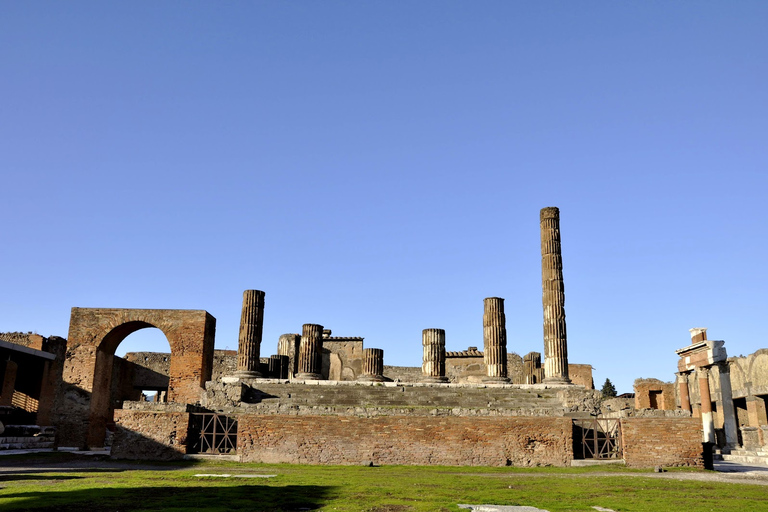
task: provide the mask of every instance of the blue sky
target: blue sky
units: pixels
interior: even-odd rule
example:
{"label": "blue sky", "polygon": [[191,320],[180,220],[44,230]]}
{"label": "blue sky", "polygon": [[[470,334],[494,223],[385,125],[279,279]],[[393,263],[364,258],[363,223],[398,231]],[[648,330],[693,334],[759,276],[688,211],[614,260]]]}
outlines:
{"label": "blue sky", "polygon": [[[279,334],[300,331],[302,323],[321,323],[338,335],[364,336],[366,347],[384,348],[386,364],[420,366],[422,328],[444,327],[449,351],[482,344],[482,299],[491,295],[505,297],[509,351],[543,351],[538,214],[542,206],[560,207],[570,363],[592,363],[597,386],[608,377],[625,393],[639,376],[672,380],[677,349],[688,344],[690,327],[708,327],[710,339],[724,339],[730,356],[768,346],[762,334],[768,306],[766,195],[768,181],[768,7],[765,2],[168,2],[156,3],[78,2],[5,2],[0,5],[0,171],[2,178],[3,240],[0,251],[0,330],[67,336],[70,307],[205,309],[217,318],[217,348],[236,349],[243,289],[266,291],[263,357],[275,352]],[[166,341],[147,330],[128,337],[119,350],[168,350]]]}

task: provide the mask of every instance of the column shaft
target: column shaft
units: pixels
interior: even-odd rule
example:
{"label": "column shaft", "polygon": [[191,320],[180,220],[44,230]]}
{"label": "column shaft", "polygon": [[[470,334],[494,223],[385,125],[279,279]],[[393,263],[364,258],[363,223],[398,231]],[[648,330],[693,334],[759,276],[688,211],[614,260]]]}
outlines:
{"label": "column shaft", "polygon": [[445,375],[445,330],[441,329],[424,329],[422,333],[423,355],[422,373],[423,377],[422,380],[426,382],[444,383],[448,381]]}
{"label": "column shaft", "polygon": [[720,407],[721,413],[723,420],[723,427],[726,440],[726,444],[729,449],[738,447],[738,426],[733,401],[730,374],[730,368],[727,362],[722,362],[717,365],[719,378],[721,402]]}
{"label": "column shaft", "polygon": [[680,403],[681,409],[689,412],[693,412],[692,411],[690,400],[690,396],[688,384],[688,375],[685,373],[679,373],[678,376],[678,382],[680,399]]}
{"label": "column shaft", "polygon": [[568,371],[567,338],[564,302],[565,302],[561,250],[559,218],[559,209],[554,206],[541,209],[540,216],[542,267],[542,293],[544,320],[544,355],[545,377],[544,382],[555,383],[571,383]]}
{"label": "column shaft", "polygon": [[711,396],[708,377],[709,371],[707,368],[700,368],[699,373],[699,386],[701,405],[701,413],[703,432],[703,442],[715,443],[715,438],[714,421],[711,404]]}
{"label": "column shaft", "polygon": [[484,361],[486,368],[486,377],[483,381],[492,382],[509,382],[507,375],[507,346],[504,306],[504,298],[492,297],[484,299],[483,331],[484,345]]}
{"label": "column shaft", "polygon": [[280,336],[278,342],[278,355],[288,356],[288,374],[285,378],[292,378],[298,371],[298,358],[301,335],[297,334],[289,333]]}
{"label": "column shaft", "polygon": [[384,381],[383,370],[383,349],[367,348],[363,350],[362,367],[362,373],[358,380],[363,381],[368,381],[379,382]]}
{"label": "column shaft", "polygon": [[323,326],[315,324],[304,324],[302,330],[302,335],[299,350],[299,366],[297,378],[308,380],[320,380],[322,377],[321,373],[322,365],[322,336]]}
{"label": "column shaft", "polygon": [[260,368],[260,346],[262,339],[264,304],[265,292],[258,290],[246,290],[243,295],[243,302],[239,335],[237,371],[236,375],[246,377],[261,377]]}

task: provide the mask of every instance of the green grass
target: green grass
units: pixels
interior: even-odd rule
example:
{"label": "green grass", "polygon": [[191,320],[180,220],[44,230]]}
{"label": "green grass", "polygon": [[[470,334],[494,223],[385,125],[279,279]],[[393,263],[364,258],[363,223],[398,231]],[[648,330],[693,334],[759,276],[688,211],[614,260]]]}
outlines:
{"label": "green grass", "polygon": [[[409,511],[458,511],[457,503],[519,505],[528,505],[551,511],[592,511],[595,505],[619,511],[732,511],[745,512],[768,511],[768,490],[767,486],[652,478],[650,472],[611,467],[591,468],[500,468],[397,466],[379,467],[270,465],[204,462],[157,464],[156,470],[145,470],[139,465],[118,469],[81,469],[69,472],[42,469],[13,474],[0,474],[0,511],[25,510],[79,512],[149,510],[182,511],[297,510],[402,512]],[[193,475],[200,473],[275,474],[279,476],[269,479],[219,478],[200,478]],[[35,460],[66,460],[61,454]]]}

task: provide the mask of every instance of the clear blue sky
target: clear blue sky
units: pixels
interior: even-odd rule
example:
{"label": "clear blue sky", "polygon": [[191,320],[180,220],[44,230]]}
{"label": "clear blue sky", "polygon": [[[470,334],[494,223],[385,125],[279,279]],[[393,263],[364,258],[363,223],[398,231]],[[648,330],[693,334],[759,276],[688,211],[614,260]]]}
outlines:
{"label": "clear blue sky", "polygon": [[[766,346],[768,232],[765,207],[768,184],[768,2],[507,2],[4,2],[0,4],[0,163],[3,221],[0,267],[0,331],[30,331],[66,337],[71,307],[204,308],[217,318],[217,348],[236,349],[243,289],[266,291],[263,357],[275,352],[279,334],[300,331],[302,323],[321,323],[338,335],[364,336],[366,347],[384,348],[386,364],[419,366],[422,328],[444,327],[449,351],[482,344],[482,299],[489,296],[505,297],[509,351],[543,351],[538,214],[542,206],[560,207],[570,363],[592,363],[597,386],[608,377],[625,393],[639,376],[672,380],[677,349],[688,344],[690,327],[709,327],[710,339],[724,339],[730,355],[746,354]],[[136,334],[125,340],[122,350],[169,350],[164,339]]]}

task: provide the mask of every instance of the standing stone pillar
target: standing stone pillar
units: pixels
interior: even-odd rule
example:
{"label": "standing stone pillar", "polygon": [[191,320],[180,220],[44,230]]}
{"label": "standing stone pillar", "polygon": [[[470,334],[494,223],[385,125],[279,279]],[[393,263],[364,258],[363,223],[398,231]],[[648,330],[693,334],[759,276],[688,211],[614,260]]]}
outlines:
{"label": "standing stone pillar", "polygon": [[678,373],[678,386],[680,399],[680,403],[681,409],[690,412],[692,412],[688,382],[688,373]]}
{"label": "standing stone pillar", "polygon": [[699,377],[699,386],[701,405],[701,415],[703,431],[703,442],[716,443],[714,421],[711,403],[711,396],[708,377],[709,373],[709,368],[703,367],[699,369],[698,379]]}
{"label": "standing stone pillar", "polygon": [[280,355],[271,355],[269,359],[268,368],[270,378],[281,379],[288,379],[288,363],[289,359],[288,356]]}
{"label": "standing stone pillar", "polygon": [[546,207],[541,210],[540,217],[542,264],[542,289],[543,293],[544,333],[545,383],[561,383],[570,384],[568,369],[567,340],[564,301],[565,303],[561,250],[559,219],[559,209],[555,207]]}
{"label": "standing stone pillar", "polygon": [[362,375],[356,380],[371,382],[380,382],[384,381],[383,370],[383,349],[367,348],[363,350],[362,367]]}
{"label": "standing stone pillar", "polygon": [[318,380],[322,379],[321,371],[322,365],[322,336],[323,326],[315,324],[303,324],[302,333],[299,350],[299,366],[297,378],[307,380]]}
{"label": "standing stone pillar", "polygon": [[721,400],[720,407],[723,419],[723,427],[726,440],[726,444],[729,449],[735,449],[738,445],[738,426],[732,396],[732,392],[730,374],[730,367],[726,360],[717,364],[719,379]]}
{"label": "standing stone pillar", "polygon": [[484,299],[483,331],[484,347],[484,360],[487,375],[483,382],[509,382],[507,375],[507,352],[506,348],[507,342],[506,335],[504,305],[504,298],[493,297]]}
{"label": "standing stone pillar", "polygon": [[260,347],[262,339],[264,303],[265,292],[258,290],[245,290],[243,296],[243,302],[239,335],[237,370],[235,376],[255,378],[262,376],[260,372]]}
{"label": "standing stone pillar", "polygon": [[285,378],[292,378],[298,371],[298,357],[301,335],[297,334],[289,333],[280,336],[278,342],[278,355],[287,356],[288,358],[288,376]]}
{"label": "standing stone pillar", "polygon": [[424,329],[422,332],[423,356],[422,373],[422,382],[445,383],[449,381],[445,375],[445,360],[446,356],[445,349],[445,329]]}

